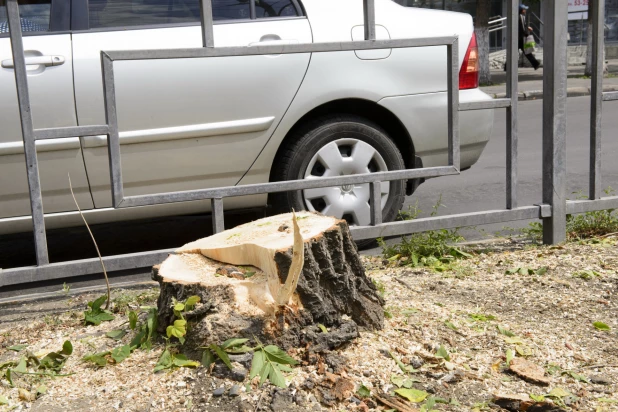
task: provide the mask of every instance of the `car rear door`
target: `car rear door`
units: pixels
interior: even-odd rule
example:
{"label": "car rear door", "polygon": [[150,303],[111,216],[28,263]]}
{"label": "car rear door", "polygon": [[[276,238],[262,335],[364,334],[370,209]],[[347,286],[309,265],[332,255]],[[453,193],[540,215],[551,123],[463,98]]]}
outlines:
{"label": "car rear door", "polygon": [[[31,106],[35,128],[45,128],[77,125],[76,118],[72,71],[71,37],[68,32],[69,10],[69,0],[28,0],[19,2]],[[0,218],[30,215],[29,194],[14,74],[5,3],[0,0],[0,200]],[[69,172],[81,207],[86,209],[94,207],[89,191],[79,140],[76,136],[74,139],[53,139],[36,142],[44,207],[46,213],[74,210],[75,206],[70,194],[67,176]],[[30,64],[34,59],[38,60],[37,64]]]}
{"label": "car rear door", "polygon": [[[273,132],[292,100],[301,83],[309,63],[309,54],[289,55],[114,62],[114,69],[125,194],[133,195],[235,185],[247,171]],[[201,32],[198,0],[91,0],[83,6],[87,11],[73,35],[75,86],[78,119],[80,126],[104,123],[100,50],[152,49],[201,47]],[[254,8],[249,0],[213,0],[214,39],[215,47],[256,45],[264,42],[277,43],[311,43],[311,32],[308,22],[294,0],[256,0]],[[96,207],[111,206],[106,139],[101,136],[83,138],[84,155]]]}

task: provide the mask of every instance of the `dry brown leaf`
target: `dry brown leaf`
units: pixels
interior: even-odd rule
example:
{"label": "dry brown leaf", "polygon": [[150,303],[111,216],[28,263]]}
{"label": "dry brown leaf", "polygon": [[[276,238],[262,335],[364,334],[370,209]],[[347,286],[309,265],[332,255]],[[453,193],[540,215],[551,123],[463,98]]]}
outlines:
{"label": "dry brown leaf", "polygon": [[530,382],[545,385],[550,385],[550,379],[544,376],[545,372],[543,368],[533,363],[522,358],[517,357],[512,360],[509,369],[514,373],[524,379]]}

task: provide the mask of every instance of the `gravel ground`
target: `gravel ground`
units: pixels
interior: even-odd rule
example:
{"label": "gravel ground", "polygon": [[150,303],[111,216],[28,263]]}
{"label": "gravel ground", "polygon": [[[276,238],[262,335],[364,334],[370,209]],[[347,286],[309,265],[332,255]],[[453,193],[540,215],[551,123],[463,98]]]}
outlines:
{"label": "gravel ground", "polygon": [[[411,268],[376,257],[364,257],[366,270],[384,293],[387,319],[383,331],[362,331],[359,339],[310,363],[305,361],[286,376],[289,385],[287,390],[247,381],[240,382],[212,377],[206,368],[178,368],[153,374],[153,369],[165,347],[160,339],[150,351],[136,350],[123,362],[98,369],[81,360],[85,354],[109,350],[120,344],[104,335],[108,331],[128,327],[124,309],[155,303],[157,289],[112,291],[119,312],[113,321],[90,327],[83,324],[83,309],[97,295],[65,296],[59,292],[59,299],[0,307],[0,365],[29,351],[39,358],[52,351],[60,351],[64,341],[71,340],[74,350],[57,378],[12,373],[14,387],[10,387],[3,368],[0,380],[0,410],[69,411],[295,411],[390,410],[396,385],[419,390],[425,400],[414,404],[399,397],[399,411],[418,411],[431,398],[439,401],[432,409],[442,411],[527,410],[618,411],[618,269],[617,238],[609,238],[593,243],[571,243],[553,248],[506,240],[476,247],[473,258],[459,262],[452,271],[438,272],[422,268]],[[20,353],[7,349],[18,344],[29,345]],[[592,323],[601,321],[611,329],[599,331]],[[289,353],[297,359],[307,359],[301,350]],[[372,394],[368,397],[357,392],[366,388]],[[129,332],[121,344],[128,343],[133,335]],[[42,384],[45,393],[35,394]]]}

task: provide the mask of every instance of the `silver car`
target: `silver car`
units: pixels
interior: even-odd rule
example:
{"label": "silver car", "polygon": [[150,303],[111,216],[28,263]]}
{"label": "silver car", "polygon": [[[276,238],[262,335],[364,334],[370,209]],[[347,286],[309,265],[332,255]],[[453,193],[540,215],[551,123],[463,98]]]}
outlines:
{"label": "silver car", "polygon": [[[443,165],[447,164],[446,47],[241,57],[116,62],[114,63],[125,195],[137,195],[305,178]],[[197,0],[29,0],[20,6],[35,128],[104,124],[100,50],[201,47],[200,6]],[[37,141],[46,224],[49,229],[80,224],[67,186],[69,172],[81,207],[87,211],[89,222],[95,223],[209,211],[209,202],[193,202],[116,210],[112,208],[105,136],[67,138]],[[223,0],[213,0],[215,46],[237,46],[362,40],[364,36],[361,0]],[[0,6],[0,234],[31,230],[29,199],[5,8]],[[478,89],[478,55],[471,16],[465,14],[403,7],[389,0],[376,0],[377,39],[458,35],[460,40],[460,102],[491,99]],[[368,184],[226,199],[226,210],[272,205],[275,211],[309,209],[347,219],[352,225],[370,224]],[[476,163],[491,134],[493,113],[490,109],[460,113],[462,169]],[[406,194],[411,194],[418,181],[382,183],[383,220],[394,220]]]}

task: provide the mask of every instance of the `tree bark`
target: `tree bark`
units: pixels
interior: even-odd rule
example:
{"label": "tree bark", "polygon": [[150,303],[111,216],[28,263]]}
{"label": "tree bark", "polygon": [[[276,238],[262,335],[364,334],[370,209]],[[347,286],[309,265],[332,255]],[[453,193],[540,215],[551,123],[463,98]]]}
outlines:
{"label": "tree bark", "polygon": [[476,7],[475,30],[479,55],[479,82],[481,85],[486,84],[491,84],[491,74],[489,60],[489,38],[488,23],[490,15],[491,0],[476,0]]}
{"label": "tree bark", "polygon": [[[372,329],[381,329],[383,325],[383,300],[378,294],[375,286],[365,273],[346,221],[304,212],[297,216],[304,252],[303,264],[295,291],[287,304],[276,304],[277,286],[283,286],[294,263],[294,251],[292,247],[292,215],[288,214],[265,218],[186,245],[171,255],[160,265],[153,268],[153,278],[160,283],[161,289],[158,302],[160,331],[175,320],[172,305],[174,300],[182,301],[193,295],[200,296],[201,304],[186,316],[193,325],[187,335],[187,342],[196,347],[221,342],[234,337],[258,338],[264,342],[273,342],[285,348],[305,344],[309,329],[319,323],[334,330],[340,327],[345,328],[345,336],[355,336],[356,324]],[[229,265],[251,265],[258,261],[263,267]],[[265,261],[265,256],[272,257],[272,266]],[[215,260],[204,255],[217,256],[224,261]]]}

